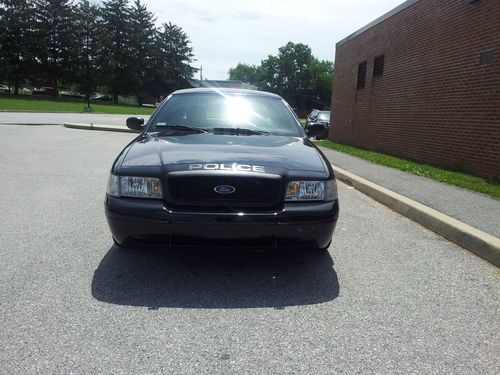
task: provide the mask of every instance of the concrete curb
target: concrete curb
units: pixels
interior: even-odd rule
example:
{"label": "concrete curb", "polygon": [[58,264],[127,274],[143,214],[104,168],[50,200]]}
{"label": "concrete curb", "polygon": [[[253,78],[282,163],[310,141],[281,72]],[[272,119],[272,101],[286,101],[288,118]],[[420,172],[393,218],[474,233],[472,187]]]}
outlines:
{"label": "concrete curb", "polygon": [[24,123],[26,122],[20,123],[14,123],[4,122],[0,122],[0,125],[6,125],[25,126],[54,126],[61,125],[61,123]]}
{"label": "concrete curb", "polygon": [[333,166],[334,171],[338,180],[345,182],[352,186],[356,189],[399,213],[404,216],[435,232],[449,240],[486,260],[495,266],[500,267],[500,239],[424,205],[344,170],[338,167]]}
{"label": "concrete curb", "polygon": [[117,132],[138,133],[126,127],[118,125],[108,125],[88,123],[64,123],[63,126],[68,128],[88,130],[92,130],[109,131]]}

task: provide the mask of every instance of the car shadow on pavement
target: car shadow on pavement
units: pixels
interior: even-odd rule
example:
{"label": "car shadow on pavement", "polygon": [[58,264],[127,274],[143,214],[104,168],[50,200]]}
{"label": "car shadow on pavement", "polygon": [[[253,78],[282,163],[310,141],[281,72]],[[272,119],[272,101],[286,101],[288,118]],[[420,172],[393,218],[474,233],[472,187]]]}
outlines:
{"label": "car shadow on pavement", "polygon": [[121,249],[113,245],[101,261],[94,274],[92,282],[92,295],[99,301],[120,305],[143,306],[153,309],[162,307],[181,308],[240,308],[273,307],[279,309],[288,306],[315,304],[330,301],[339,295],[339,282],[333,266],[333,260],[328,252],[286,251],[260,252],[224,251],[204,251],[140,249]]}

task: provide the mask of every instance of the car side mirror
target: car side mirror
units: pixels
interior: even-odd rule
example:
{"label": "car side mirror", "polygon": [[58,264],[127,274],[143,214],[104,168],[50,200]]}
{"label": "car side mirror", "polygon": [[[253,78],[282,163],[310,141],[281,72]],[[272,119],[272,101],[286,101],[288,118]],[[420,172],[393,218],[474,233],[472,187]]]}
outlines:
{"label": "car side mirror", "polygon": [[143,118],[133,117],[128,117],[126,121],[126,126],[130,129],[138,132],[142,132],[144,124],[144,120]]}

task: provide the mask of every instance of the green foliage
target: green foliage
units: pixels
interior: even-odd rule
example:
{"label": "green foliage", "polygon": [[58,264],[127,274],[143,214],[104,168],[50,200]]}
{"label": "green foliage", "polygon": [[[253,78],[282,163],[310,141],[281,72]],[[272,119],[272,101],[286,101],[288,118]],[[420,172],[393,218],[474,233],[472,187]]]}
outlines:
{"label": "green foliage", "polygon": [[160,29],[156,29],[154,16],[140,0],[110,0],[98,2],[91,0],[0,0],[0,82],[13,83],[17,95],[22,84],[29,84],[34,86],[75,87],[85,93],[88,99],[98,85],[117,102],[120,95],[135,95],[141,104],[146,97],[152,102],[176,89],[190,87],[190,79],[195,69],[189,65],[193,62],[193,53],[188,36],[180,27],[171,23],[164,23]]}
{"label": "green foliage", "polygon": [[74,80],[79,90],[83,91],[86,101],[88,102],[92,93],[94,92],[97,84],[102,79],[102,74],[100,71],[102,51],[102,42],[104,33],[101,24],[101,18],[100,9],[95,5],[86,0],[82,0],[78,5],[76,9],[76,32],[75,45],[78,52],[75,61]]}
{"label": "green foliage", "polygon": [[155,63],[151,53],[155,47],[155,39],[158,35],[154,25],[155,21],[154,15],[148,11],[145,5],[139,0],[135,0],[130,11],[130,48],[128,52],[131,63],[133,82],[131,82],[131,92],[137,97],[140,104],[142,104],[144,98],[149,92],[149,87],[152,83],[151,76],[155,68]]}
{"label": "green foliage", "polygon": [[326,108],[330,108],[332,92],[334,65],[332,61],[313,59],[311,62],[310,67],[312,78],[311,82],[312,92],[312,107],[321,109]]}
{"label": "green foliage", "polygon": [[165,63],[162,67],[164,70],[163,82],[168,93],[181,88],[188,87],[190,79],[196,70],[191,65],[193,58],[192,48],[187,34],[177,25],[170,23],[164,23],[161,30],[158,34],[158,43],[160,51],[164,57],[163,60]]}
{"label": "green foliage", "polygon": [[339,144],[328,140],[314,141],[319,146],[328,148],[351,155],[382,165],[404,171],[413,174],[430,178],[442,182],[468,189],[495,197],[500,199],[500,184],[488,181],[480,177],[475,176],[460,172],[447,170],[441,168],[396,157],[377,152],[362,149],[350,146]]}
{"label": "green foliage", "polygon": [[311,85],[311,73],[310,66],[313,59],[312,52],[310,47],[301,43],[296,44],[289,42],[284,46],[279,48],[277,57],[278,69],[276,72],[278,81],[278,85],[277,89],[282,91],[284,93],[293,93],[300,89],[309,89]]}
{"label": "green foliage", "polygon": [[56,87],[59,82],[69,79],[72,73],[75,52],[74,24],[76,20],[75,14],[71,0],[35,0],[35,24],[37,41],[36,45],[29,47],[33,50],[39,65],[37,78],[43,80],[50,86]]}
{"label": "green foliage", "polygon": [[126,0],[108,0],[103,3],[101,12],[103,24],[104,32],[103,44],[105,57],[103,67],[105,82],[112,96],[115,103],[118,101],[118,95],[127,95],[130,91],[130,78],[132,75],[132,65],[129,58],[129,49],[131,45],[131,11]]}
{"label": "green foliage", "polygon": [[259,86],[260,80],[260,69],[255,65],[250,65],[242,63],[238,63],[238,65],[234,68],[230,68],[228,73],[229,79],[234,80],[239,80],[243,82],[251,84],[255,86]]}
{"label": "green foliage", "polygon": [[8,81],[13,81],[14,91],[17,95],[21,84],[31,73],[36,61],[34,47],[38,45],[36,36],[35,21],[35,6],[31,0],[0,0],[0,59],[2,63],[2,73],[7,76]]}
{"label": "green foliage", "polygon": [[260,66],[250,65],[239,63],[235,68],[231,68],[228,73],[230,79],[238,79],[256,85],[259,89],[276,93],[282,96],[293,106],[302,109],[321,108],[328,108],[330,104],[333,78],[333,63],[329,61],[320,61],[312,55],[311,48],[305,44],[288,42],[287,44],[279,48],[277,55],[270,55],[262,61]]}
{"label": "green foliage", "polygon": [[262,60],[261,64],[259,68],[259,83],[258,88],[264,90],[269,91],[280,94],[282,93],[281,91],[279,69],[280,63],[279,58],[271,55],[270,54],[266,60]]}

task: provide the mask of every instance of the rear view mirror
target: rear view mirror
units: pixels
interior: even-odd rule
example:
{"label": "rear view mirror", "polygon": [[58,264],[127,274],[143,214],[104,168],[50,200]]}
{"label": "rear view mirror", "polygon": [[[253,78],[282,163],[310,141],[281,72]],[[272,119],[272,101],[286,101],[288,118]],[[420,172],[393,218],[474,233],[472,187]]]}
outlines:
{"label": "rear view mirror", "polygon": [[144,120],[143,118],[133,117],[128,117],[126,121],[126,126],[130,129],[138,132],[142,132],[144,124]]}

